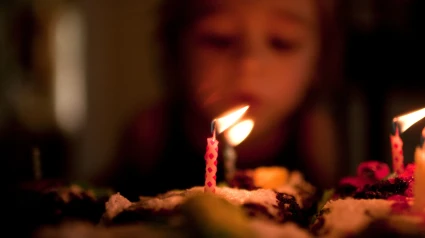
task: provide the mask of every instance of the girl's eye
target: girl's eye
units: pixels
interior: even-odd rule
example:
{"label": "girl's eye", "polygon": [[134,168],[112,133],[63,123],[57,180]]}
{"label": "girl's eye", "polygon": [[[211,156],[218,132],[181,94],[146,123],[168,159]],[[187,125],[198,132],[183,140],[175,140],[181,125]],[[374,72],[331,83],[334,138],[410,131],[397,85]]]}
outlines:
{"label": "girl's eye", "polygon": [[229,35],[213,33],[207,33],[209,34],[205,34],[200,37],[200,41],[201,45],[214,50],[225,50],[230,48],[235,44],[237,40],[236,37]]}
{"label": "girl's eye", "polygon": [[271,37],[269,40],[269,46],[273,49],[280,52],[284,52],[291,51],[297,48],[298,44],[296,42],[284,39],[285,38],[275,37]]}

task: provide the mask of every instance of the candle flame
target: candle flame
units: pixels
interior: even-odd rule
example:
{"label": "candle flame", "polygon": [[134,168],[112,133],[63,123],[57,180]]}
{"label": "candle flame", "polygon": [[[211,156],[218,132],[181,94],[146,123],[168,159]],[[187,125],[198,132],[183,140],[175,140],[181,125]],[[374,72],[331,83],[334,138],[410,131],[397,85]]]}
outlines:
{"label": "candle flame", "polygon": [[253,128],[254,124],[253,120],[248,119],[241,122],[240,122],[226,131],[225,136],[228,142],[231,146],[236,146],[242,142],[249,135]]}
{"label": "candle flame", "polygon": [[245,113],[248,110],[249,106],[245,106],[239,109],[235,110],[234,110],[229,113],[226,113],[225,116],[220,117],[216,119],[217,133],[219,134],[223,132],[229,128],[237,122]]}
{"label": "candle flame", "polygon": [[422,108],[422,109],[399,116],[393,119],[393,121],[398,122],[398,123],[400,127],[400,133],[402,133],[412,126],[414,124],[424,118],[425,118],[425,108]]}

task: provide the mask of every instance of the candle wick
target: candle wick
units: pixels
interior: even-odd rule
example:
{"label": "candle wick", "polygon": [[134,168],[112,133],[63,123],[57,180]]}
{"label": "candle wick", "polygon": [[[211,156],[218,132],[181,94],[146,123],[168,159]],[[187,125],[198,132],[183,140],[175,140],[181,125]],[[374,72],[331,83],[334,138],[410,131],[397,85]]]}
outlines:
{"label": "candle wick", "polygon": [[397,119],[393,119],[392,128],[392,134],[395,135],[399,135],[401,127],[401,125],[399,123]]}
{"label": "candle wick", "polygon": [[211,126],[212,140],[215,141],[216,139],[216,120],[215,119],[211,122]]}

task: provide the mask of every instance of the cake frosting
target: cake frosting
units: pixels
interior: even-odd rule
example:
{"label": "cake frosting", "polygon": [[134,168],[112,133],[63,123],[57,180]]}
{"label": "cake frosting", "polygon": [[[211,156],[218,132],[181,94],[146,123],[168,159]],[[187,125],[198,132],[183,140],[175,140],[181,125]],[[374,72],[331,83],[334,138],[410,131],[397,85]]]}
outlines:
{"label": "cake frosting", "polygon": [[296,199],[301,208],[308,209],[312,207],[318,198],[318,192],[315,187],[305,180],[303,174],[298,171],[290,171],[283,167],[272,166],[270,167],[259,167],[255,169],[245,170],[238,170],[235,174],[234,178],[229,182],[229,186],[231,187],[249,190],[255,190],[260,188],[267,189],[272,189],[272,190],[293,195]]}
{"label": "cake frosting", "polygon": [[[289,221],[295,222],[299,224],[304,224],[307,219],[304,215],[302,209],[297,202],[294,195],[279,192],[269,189],[263,189],[249,190],[226,187],[217,187],[215,194],[208,194],[217,198],[225,200],[235,206],[241,207],[248,217],[271,221],[275,223],[283,223]],[[172,191],[153,197],[140,197],[140,200],[136,202],[131,202],[119,194],[112,195],[106,205],[106,210],[102,220],[104,224],[124,224],[149,220],[153,216],[162,216],[167,217],[180,215],[182,212],[182,206],[193,198],[201,195],[205,195],[203,187],[194,187],[189,189]]]}
{"label": "cake frosting", "polygon": [[388,165],[375,161],[369,161],[359,165],[356,176],[342,179],[332,199],[328,201],[318,214],[316,222],[312,227],[313,232],[318,236],[329,237],[346,237],[361,236],[375,228],[381,232],[389,232],[393,235],[397,234],[401,237],[415,235],[421,237],[425,237],[425,215],[424,211],[413,211],[412,207],[414,200],[412,189],[414,184],[414,164],[409,164],[403,173],[397,175],[389,173]]}

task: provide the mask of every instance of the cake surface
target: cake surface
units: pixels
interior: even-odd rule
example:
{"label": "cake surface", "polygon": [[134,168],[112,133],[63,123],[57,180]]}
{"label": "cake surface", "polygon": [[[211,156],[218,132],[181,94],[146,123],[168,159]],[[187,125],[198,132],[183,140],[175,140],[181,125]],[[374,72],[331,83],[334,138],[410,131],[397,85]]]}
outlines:
{"label": "cake surface", "polygon": [[[106,211],[102,221],[106,224],[124,224],[143,221],[149,221],[151,217],[166,217],[176,217],[184,213],[184,206],[195,202],[194,198],[206,195],[212,196],[226,201],[234,206],[241,207],[246,216],[258,219],[271,221],[275,223],[282,223],[290,221],[298,224],[302,224],[306,225],[307,217],[304,216],[303,211],[297,202],[294,195],[279,192],[268,189],[263,189],[249,190],[224,187],[217,187],[215,194],[204,194],[204,187],[195,187],[185,190],[172,191],[153,197],[140,197],[140,201],[132,203],[119,194],[114,194],[106,204]],[[214,212],[207,209],[205,212]]]}
{"label": "cake surface", "polygon": [[298,205],[294,196],[267,189],[249,190],[225,187],[218,187],[215,194],[204,193],[204,187],[194,187],[189,189],[172,191],[153,197],[140,197],[140,201],[131,202],[118,193],[111,196],[109,200],[105,205],[106,209],[100,226],[78,223],[68,223],[60,228],[46,227],[37,233],[37,238],[48,237],[53,234],[57,237],[65,237],[71,230],[76,237],[104,237],[105,233],[109,237],[225,237],[245,238],[268,237],[295,237],[308,238],[312,237],[308,230],[300,227],[302,209]]}
{"label": "cake surface", "polygon": [[[414,172],[415,168],[413,164],[407,166],[404,173],[397,175],[391,174],[388,165],[375,161],[369,161],[359,165],[357,175],[343,178],[337,187],[324,193],[321,200],[318,191],[306,181],[299,172],[289,172],[277,167],[270,168],[264,167],[253,170],[238,171],[233,180],[226,186],[218,186],[214,194],[204,192],[204,187],[195,187],[184,190],[174,190],[151,197],[141,196],[138,201],[132,202],[118,193],[113,194],[105,204],[105,209],[99,224],[77,223],[66,223],[58,227],[47,226],[40,230],[35,237],[69,237],[70,232],[77,237],[224,237],[253,237],[319,237],[328,238],[381,237],[425,237],[425,211],[412,210],[414,199],[412,190],[414,183]],[[66,201],[68,192],[62,199]]]}
{"label": "cake surface", "polygon": [[305,230],[300,228],[292,223],[286,223],[281,225],[277,225],[261,221],[253,221],[248,224],[249,228],[245,228],[241,234],[229,233],[222,233],[217,236],[212,232],[209,234],[204,234],[210,231],[206,231],[200,235],[193,234],[187,231],[188,230],[170,228],[169,226],[154,226],[147,224],[127,225],[111,227],[94,226],[88,223],[65,223],[60,227],[48,226],[41,229],[33,236],[36,238],[73,238],[103,238],[107,237],[112,238],[120,238],[124,237],[141,238],[151,237],[160,238],[167,238],[171,237],[178,238],[203,237],[229,237],[242,238],[257,237],[280,238],[314,238],[311,234]]}
{"label": "cake surface", "polygon": [[30,182],[21,184],[12,195],[14,201],[10,204],[7,204],[8,208],[13,209],[12,217],[17,219],[20,227],[23,228],[15,232],[23,233],[22,236],[29,234],[41,226],[50,225],[59,225],[67,221],[82,221],[94,224],[97,224],[105,210],[104,205],[109,197],[108,191],[99,191],[73,183],[69,183],[64,181],[52,180],[39,180],[41,181]]}
{"label": "cake surface", "polygon": [[357,176],[343,179],[335,191],[334,197],[322,208],[312,229],[316,235],[324,237],[362,237],[368,234],[372,234],[396,237],[425,237],[425,215],[424,211],[414,211],[412,208],[414,201],[412,190],[414,182],[414,165],[408,165],[404,173],[397,175],[389,174],[389,169],[387,165],[376,161],[369,161],[359,165]]}
{"label": "cake surface", "polygon": [[385,229],[378,232],[386,232],[403,237],[415,235],[418,237],[425,237],[425,221],[423,215],[404,213],[394,212],[394,207],[398,202],[393,200],[377,199],[361,199],[348,198],[329,201],[322,210],[322,213],[318,219],[316,225],[320,223],[320,227],[313,232],[320,237],[328,237],[332,238],[341,237],[350,237],[364,235],[367,230],[380,222],[381,228],[385,227]]}

